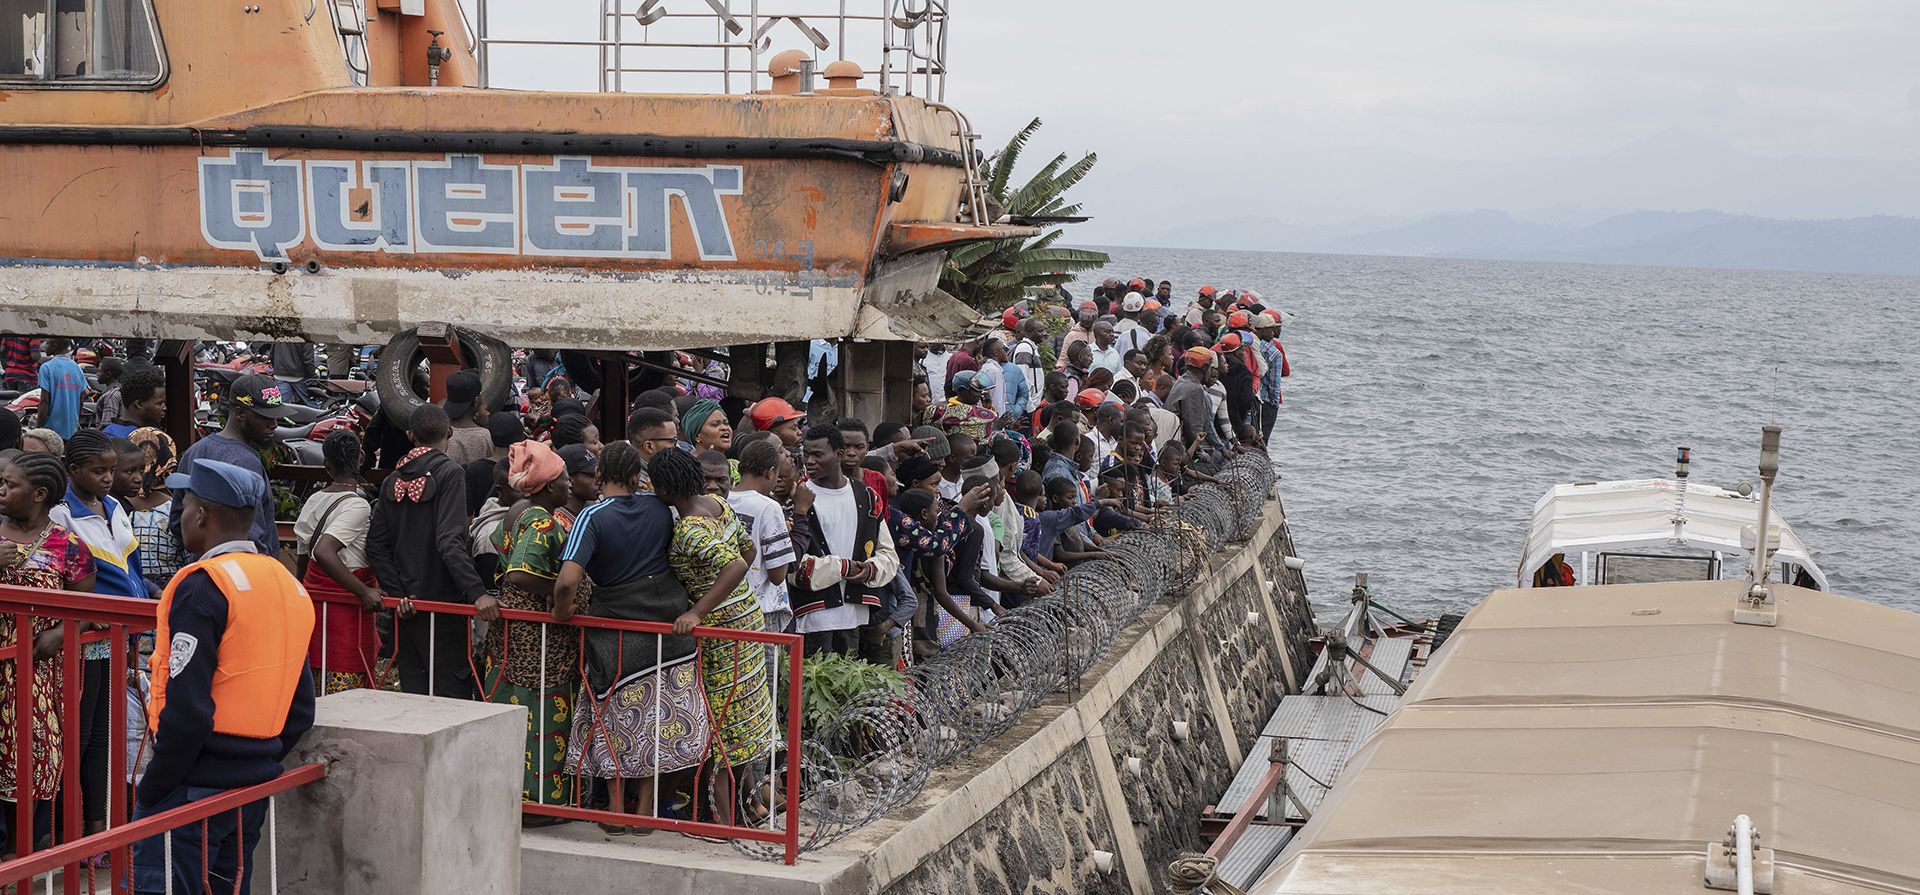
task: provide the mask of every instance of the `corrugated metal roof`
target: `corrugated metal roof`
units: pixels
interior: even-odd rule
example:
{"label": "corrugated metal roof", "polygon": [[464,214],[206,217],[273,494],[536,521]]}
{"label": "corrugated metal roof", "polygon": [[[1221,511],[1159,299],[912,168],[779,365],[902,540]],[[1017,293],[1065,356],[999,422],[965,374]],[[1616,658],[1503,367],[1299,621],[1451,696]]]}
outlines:
{"label": "corrugated metal roof", "polygon": [[[1278,736],[1287,736],[1291,764],[1286,781],[1310,812],[1328,792],[1318,781],[1333,783],[1360,742],[1385,718],[1342,696],[1286,696],[1264,733],[1259,737],[1216,807],[1218,814],[1236,814],[1268,771],[1272,745]],[[1359,703],[1372,706],[1378,711],[1390,713],[1397,697],[1359,697]],[[1288,803],[1288,817],[1305,820],[1295,805]],[[1287,728],[1308,731],[1298,736],[1276,733]]]}
{"label": "corrugated metal roof", "polygon": [[1255,823],[1248,826],[1221,861],[1215,872],[1219,878],[1235,886],[1244,888],[1268,868],[1294,834],[1296,827],[1285,825],[1272,825]]}
{"label": "corrugated metal roof", "polygon": [[[1405,672],[1413,646],[1413,638],[1384,638],[1373,641],[1372,655],[1366,657],[1369,663],[1404,683],[1408,677]],[[1359,682],[1361,693],[1368,695],[1395,695],[1393,687],[1356,662],[1351,665],[1354,678]]]}
{"label": "corrugated metal roof", "polygon": [[1301,739],[1357,741],[1371,731],[1384,716],[1361,706],[1369,706],[1379,712],[1390,712],[1397,701],[1396,696],[1365,696],[1352,700],[1335,696],[1296,695],[1284,697],[1276,711],[1261,732],[1262,736],[1278,736]]}

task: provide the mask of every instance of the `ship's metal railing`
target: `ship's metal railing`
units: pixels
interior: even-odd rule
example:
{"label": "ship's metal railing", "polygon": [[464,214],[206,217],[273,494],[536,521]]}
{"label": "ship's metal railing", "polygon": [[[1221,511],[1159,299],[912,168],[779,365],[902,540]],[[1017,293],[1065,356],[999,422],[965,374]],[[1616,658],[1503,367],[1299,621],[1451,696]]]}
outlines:
{"label": "ship's metal railing", "polygon": [[[170,857],[175,831],[200,823],[204,842],[208,819],[265,801],[264,853],[256,850],[255,859],[266,862],[251,875],[268,883],[267,892],[278,891],[275,796],[323,778],[327,768],[318,763],[287,770],[272,781],[237,789],[136,820],[130,819],[134,791],[128,763],[138,764],[150,741],[139,736],[135,755],[129,757],[131,710],[141,706],[129,697],[129,659],[138,637],[155,629],[155,601],[0,585],[0,622],[11,625],[12,638],[0,643],[0,676],[8,684],[0,699],[11,712],[11,751],[0,751],[15,780],[15,797],[7,810],[13,836],[6,846],[15,857],[0,864],[0,890],[22,891],[66,892],[130,892],[131,848],[135,842],[158,836]],[[105,789],[105,831],[84,835],[81,737],[85,646],[96,642],[108,645],[106,690],[109,724],[92,735],[107,739],[106,779],[97,782]],[[49,799],[37,799],[36,773],[57,754],[62,766]],[[41,638],[58,632],[60,644],[41,650]],[[48,845],[40,848],[43,829]],[[29,797],[18,799],[22,786]]]}
{"label": "ship's metal railing", "polygon": [[764,68],[773,53],[785,48],[809,48],[821,62],[850,59],[862,65],[865,88],[944,101],[947,66],[949,0],[600,0],[595,18],[555,19],[553,6],[521,0],[473,0],[472,33],[481,86],[543,87],[505,69],[517,50],[538,48],[592,50],[597,54],[599,92],[755,93],[771,83]]}
{"label": "ship's metal railing", "polygon": [[[579,685],[587,676],[588,631],[613,631],[615,636],[672,634],[673,624],[576,615],[561,623],[545,612],[500,608],[483,639],[475,636],[476,607],[466,604],[385,598],[383,611],[393,612],[395,631],[408,622],[400,614],[416,615],[426,624],[426,695],[435,695],[448,665],[466,672],[480,699],[492,699],[503,678],[482,655],[503,666],[512,660],[514,626],[535,626],[538,649],[535,681],[571,678],[567,688],[568,718],[555,719],[555,707],[542,697],[532,706],[531,731],[542,746],[528,760],[537,780],[545,782],[551,770],[571,779],[571,800],[551,799],[544,785],[523,794],[523,814],[733,840],[746,853],[794,863],[801,849],[801,686],[803,642],[801,635],[697,626],[690,631],[698,648],[689,663],[695,687],[704,687],[702,668],[712,657],[746,655],[731,644],[752,644],[755,665],[761,661],[776,714],[764,741],[747,745],[758,756],[734,768],[716,758],[726,752],[717,734],[694,778],[695,803],[684,818],[667,817],[662,810],[670,798],[661,783],[675,772],[660,772],[663,745],[659,739],[633,756],[652,768],[625,781],[651,780],[651,801],[628,812],[616,801],[601,809],[593,805],[594,778],[549,755],[555,736],[573,737],[573,699],[590,700],[591,738],[610,743],[605,711],[615,696],[596,696]],[[319,668],[332,669],[336,650],[366,650],[367,635],[348,643],[334,644],[329,624],[338,612],[354,613],[345,627],[365,626],[369,636],[374,617],[354,597],[314,594]],[[663,641],[656,636],[652,666],[616,669],[610,677],[619,682],[640,671],[655,675],[654,694],[664,689],[660,675],[681,666],[662,661]],[[374,670],[375,686],[384,686],[395,674],[391,660],[361,654],[352,663]],[[656,697],[651,706],[656,733],[663,725],[665,708]],[[709,723],[728,709],[707,703],[707,716],[694,723]],[[746,804],[765,813],[757,819],[739,805],[741,793],[750,793]],[[574,653],[573,667],[561,667],[556,651]],[[451,659],[438,653],[448,645],[465,647]],[[571,650],[551,647],[554,631]],[[765,853],[751,844],[764,843],[782,850]],[[459,635],[445,635],[446,626],[453,626]]]}

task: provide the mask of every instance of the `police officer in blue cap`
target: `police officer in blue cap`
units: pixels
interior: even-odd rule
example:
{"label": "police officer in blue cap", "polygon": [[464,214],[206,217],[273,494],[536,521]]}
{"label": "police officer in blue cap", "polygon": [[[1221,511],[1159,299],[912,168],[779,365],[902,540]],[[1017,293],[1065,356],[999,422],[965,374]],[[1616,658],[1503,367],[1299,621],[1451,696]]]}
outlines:
{"label": "police officer in blue cap", "polygon": [[[148,722],[154,737],[152,759],[137,788],[137,816],[151,815],[279,776],[282,761],[313,723],[315,695],[304,664],[315,617],[309,595],[278,560],[261,554],[249,536],[255,508],[267,490],[265,478],[247,468],[202,458],[166,482],[183,504],[179,517],[183,548],[201,559],[179,570],[163,593],[158,611]],[[247,891],[252,852],[264,817],[264,801],[173,830],[170,867],[161,836],[139,841],[134,848],[134,891],[141,893],[167,892],[189,893]]]}

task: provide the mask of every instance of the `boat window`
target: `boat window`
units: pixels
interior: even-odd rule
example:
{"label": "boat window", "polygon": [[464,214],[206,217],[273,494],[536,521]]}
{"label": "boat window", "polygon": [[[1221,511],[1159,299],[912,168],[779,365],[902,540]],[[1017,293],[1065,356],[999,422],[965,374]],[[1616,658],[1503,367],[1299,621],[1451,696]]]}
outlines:
{"label": "boat window", "polygon": [[166,67],[150,0],[0,0],[0,79],[11,86],[74,87],[151,87],[163,81]]}
{"label": "boat window", "polygon": [[1598,584],[1629,584],[1703,580],[1715,580],[1718,576],[1718,559],[1710,556],[1677,556],[1615,553],[1601,553],[1598,559]]}

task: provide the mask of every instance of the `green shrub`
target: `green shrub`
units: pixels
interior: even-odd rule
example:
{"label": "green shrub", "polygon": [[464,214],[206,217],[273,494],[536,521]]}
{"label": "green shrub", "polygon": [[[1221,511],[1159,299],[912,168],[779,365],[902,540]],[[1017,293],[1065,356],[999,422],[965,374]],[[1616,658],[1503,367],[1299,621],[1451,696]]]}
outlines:
{"label": "green shrub", "polygon": [[815,734],[831,723],[845,705],[866,693],[883,689],[892,693],[901,693],[905,689],[903,676],[895,670],[837,653],[822,653],[805,659],[802,666],[801,702],[805,729]]}

